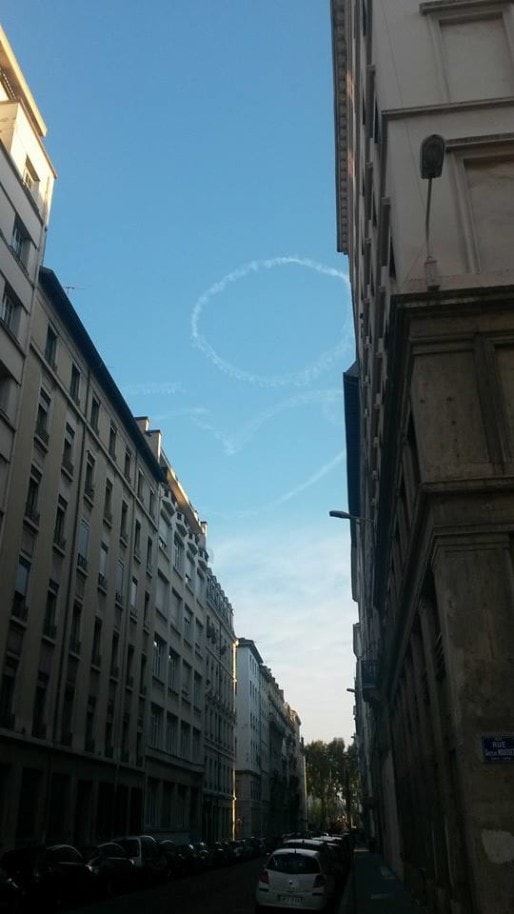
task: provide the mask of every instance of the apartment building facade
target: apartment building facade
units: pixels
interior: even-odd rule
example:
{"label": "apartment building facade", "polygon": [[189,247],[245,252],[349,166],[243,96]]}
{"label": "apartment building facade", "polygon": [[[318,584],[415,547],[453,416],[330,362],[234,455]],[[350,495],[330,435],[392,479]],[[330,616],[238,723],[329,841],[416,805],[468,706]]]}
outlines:
{"label": "apartment building facade", "polygon": [[[349,499],[352,533],[353,586],[359,609],[357,703],[366,702],[369,720],[361,735],[373,785],[367,802],[382,846],[393,867],[418,891],[430,911],[486,912],[511,909],[513,895],[514,735],[512,714],[513,572],[513,366],[512,267],[514,176],[513,116],[514,102],[514,9],[504,0],[332,0],[335,103],[338,250],[348,253],[357,359],[345,376]],[[442,176],[433,178],[429,216],[428,181],[421,176],[420,149],[433,134],[445,139]]]}
{"label": "apartment building facade", "polygon": [[204,760],[205,768],[203,802],[203,838],[210,841],[233,838],[235,826],[235,735],[236,721],[235,692],[235,653],[236,639],[234,631],[234,611],[216,576],[209,571],[206,583],[205,605],[206,609],[205,636],[205,720],[204,735],[205,745]]}
{"label": "apartment building facade", "polygon": [[[2,580],[2,612],[0,616],[0,847],[4,849],[25,843],[61,841],[83,844],[144,828],[178,838],[202,837],[202,826],[214,837],[230,838],[233,832],[234,726],[234,652],[233,609],[209,567],[205,529],[163,450],[160,433],[145,418],[135,419],[53,271],[41,266],[55,172],[42,145],[46,128],[4,33],[0,30],[0,509],[0,564]],[[207,673],[214,681],[205,711]],[[215,721],[205,740],[206,719]]]}
{"label": "apartment building facade", "polygon": [[306,787],[304,747],[299,716],[286,702],[283,693],[270,670],[264,663],[254,641],[239,637],[236,652],[237,699],[236,806],[236,833],[239,838],[254,835],[277,835],[305,830],[306,825]]}

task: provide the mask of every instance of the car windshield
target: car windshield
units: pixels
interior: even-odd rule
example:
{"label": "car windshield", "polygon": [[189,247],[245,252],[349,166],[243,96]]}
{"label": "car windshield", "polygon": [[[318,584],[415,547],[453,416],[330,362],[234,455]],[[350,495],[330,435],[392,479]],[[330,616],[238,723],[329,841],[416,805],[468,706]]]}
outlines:
{"label": "car windshield", "polygon": [[139,856],[139,845],[137,839],[120,839],[117,843],[127,852],[129,856],[134,857]]}
{"label": "car windshield", "polygon": [[271,857],[267,865],[267,869],[290,874],[315,874],[320,872],[317,858],[298,853],[276,855]]}

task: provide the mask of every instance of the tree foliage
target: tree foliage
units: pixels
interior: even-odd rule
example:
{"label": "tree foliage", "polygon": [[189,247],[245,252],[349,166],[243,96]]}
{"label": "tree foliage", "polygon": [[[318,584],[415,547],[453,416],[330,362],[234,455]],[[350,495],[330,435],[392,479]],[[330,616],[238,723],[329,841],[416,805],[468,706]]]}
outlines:
{"label": "tree foliage", "polygon": [[307,744],[305,748],[307,783],[307,792],[311,801],[311,808],[315,822],[322,828],[328,827],[330,823],[340,819],[344,808],[348,807],[349,791],[355,795],[355,787],[358,783],[357,750],[354,742],[347,750],[343,738],[334,738],[328,743],[319,740]]}

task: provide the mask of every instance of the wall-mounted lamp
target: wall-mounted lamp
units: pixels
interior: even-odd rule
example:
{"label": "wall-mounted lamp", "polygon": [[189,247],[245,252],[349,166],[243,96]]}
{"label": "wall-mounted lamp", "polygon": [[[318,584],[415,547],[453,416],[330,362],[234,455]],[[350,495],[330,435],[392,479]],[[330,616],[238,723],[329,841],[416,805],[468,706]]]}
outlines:
{"label": "wall-mounted lamp", "polygon": [[438,289],[440,284],[437,274],[437,261],[432,257],[430,249],[430,218],[432,187],[432,179],[441,177],[446,147],[444,138],[436,133],[425,138],[422,142],[420,152],[420,159],[421,177],[429,182],[428,187],[425,222],[425,238],[426,246],[425,277],[428,289]]}
{"label": "wall-mounted lamp", "polygon": [[337,510],[330,510],[328,516],[341,519],[352,520],[358,523],[364,522],[365,523],[372,523],[371,518],[367,518],[352,514],[345,511]]}

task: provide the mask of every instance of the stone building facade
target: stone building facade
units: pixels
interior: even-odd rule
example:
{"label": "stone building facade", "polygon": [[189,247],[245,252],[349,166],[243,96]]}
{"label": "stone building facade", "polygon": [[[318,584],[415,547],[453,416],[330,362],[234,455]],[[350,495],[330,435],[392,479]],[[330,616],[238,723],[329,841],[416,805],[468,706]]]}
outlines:
{"label": "stone building facade", "polygon": [[301,723],[299,716],[285,701],[284,695],[269,668],[265,666],[256,645],[251,639],[239,638],[236,651],[237,694],[236,699],[237,716],[236,789],[236,833],[239,838],[254,835],[277,835],[305,830],[306,825],[306,790],[304,746],[300,731]]}
{"label": "stone building facade", "polygon": [[[484,914],[494,910],[511,910],[514,893],[514,730],[513,707],[514,579],[513,567],[514,373],[513,264],[514,134],[514,8],[502,0],[332,0],[335,97],[338,249],[348,254],[358,361],[345,376],[349,494],[355,593],[359,606],[356,700],[367,705],[369,724],[360,735],[372,782],[366,802],[380,841],[391,864],[421,896],[430,911]],[[433,180],[430,217],[427,221],[428,187],[420,172],[420,149],[425,137],[441,135],[446,144],[442,176]]]}

